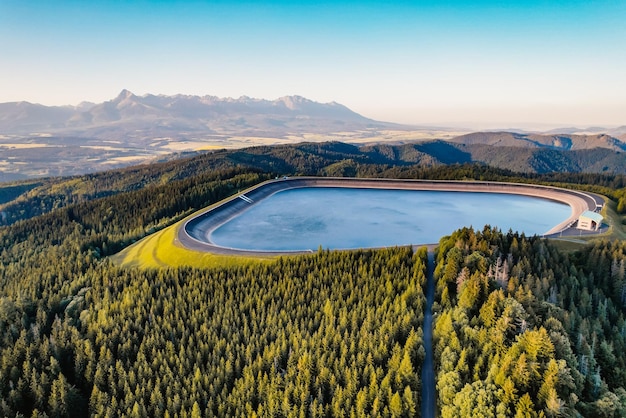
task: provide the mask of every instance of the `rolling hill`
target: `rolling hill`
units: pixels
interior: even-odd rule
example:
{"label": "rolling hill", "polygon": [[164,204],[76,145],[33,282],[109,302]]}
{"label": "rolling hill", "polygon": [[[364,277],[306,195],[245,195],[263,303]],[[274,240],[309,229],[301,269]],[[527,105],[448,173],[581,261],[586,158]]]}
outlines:
{"label": "rolling hill", "polygon": [[[607,149],[568,151],[513,147],[494,147],[487,145],[462,145],[439,141],[397,145],[382,144],[362,146],[337,142],[292,144],[252,147],[244,149],[212,151],[176,159],[77,176],[30,180],[0,185],[0,226],[37,216],[58,208],[116,194],[165,186],[172,183],[183,182],[192,177],[214,176],[222,171],[264,173],[268,176],[287,175],[349,176],[363,177],[425,178],[427,170],[439,173],[437,178],[467,178],[486,179],[484,170],[509,176],[515,171],[525,178],[542,178],[546,181],[565,181],[578,182],[584,178],[603,179],[601,183],[608,189],[601,192],[611,196],[610,190],[624,188],[622,181],[626,172],[626,162],[621,153]],[[162,196],[170,196],[169,192],[157,192],[153,191],[140,198],[151,199],[151,193]],[[457,171],[461,173],[451,177],[444,173]],[[492,180],[503,180],[496,175]]]}
{"label": "rolling hill", "polygon": [[604,133],[590,134],[532,134],[508,132],[476,132],[452,138],[451,142],[468,145],[486,145],[503,147],[542,148],[565,150],[578,150],[600,148],[610,149],[616,151],[626,151],[626,143],[619,139]]}
{"label": "rolling hill", "polygon": [[[312,254],[266,259],[220,257],[192,252],[159,258],[176,244],[173,224],[187,215],[281,173],[501,181],[554,183],[623,198],[625,176],[593,175],[520,175],[479,164],[454,164],[471,158],[475,147],[532,152],[545,149],[431,142],[418,144],[358,146],[336,142],[298,144],[215,151],[183,159],[75,177],[44,179],[0,188],[0,330],[0,411],[2,416],[184,416],[281,416],[342,416],[345,410],[356,416],[415,416],[426,396],[420,396],[425,355],[429,289],[434,290],[433,356],[438,416],[497,416],[496,411],[521,411],[529,416],[624,416],[626,412],[626,360],[622,354],[626,348],[624,303],[626,247],[622,241],[597,240],[573,253],[561,252],[551,241],[486,226],[481,229],[463,228],[442,239],[435,252],[407,247],[350,251],[321,250]],[[119,251],[148,235],[149,246],[141,240],[132,247],[153,255],[156,265],[148,266],[138,257],[133,265],[119,264]],[[570,155],[582,151],[547,150]]]}

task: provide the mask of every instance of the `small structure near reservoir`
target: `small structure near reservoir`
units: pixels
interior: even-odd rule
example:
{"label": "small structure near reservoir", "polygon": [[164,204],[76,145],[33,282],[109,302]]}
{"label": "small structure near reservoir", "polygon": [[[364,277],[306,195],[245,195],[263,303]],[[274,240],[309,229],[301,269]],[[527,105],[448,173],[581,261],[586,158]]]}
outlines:
{"label": "small structure near reservoir", "polygon": [[590,231],[597,231],[600,227],[602,223],[603,216],[598,213],[590,211],[585,211],[579,216],[578,220],[577,229],[585,230]]}

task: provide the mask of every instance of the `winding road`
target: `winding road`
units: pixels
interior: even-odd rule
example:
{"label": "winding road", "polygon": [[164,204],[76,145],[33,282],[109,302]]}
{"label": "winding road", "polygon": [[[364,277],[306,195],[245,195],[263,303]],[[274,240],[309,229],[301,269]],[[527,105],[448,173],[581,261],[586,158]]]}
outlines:
{"label": "winding road", "polygon": [[421,376],[422,390],[421,418],[434,418],[436,415],[435,411],[436,405],[435,398],[436,394],[433,355],[432,337],[433,331],[433,320],[432,307],[434,300],[434,292],[435,288],[434,277],[434,273],[435,259],[433,250],[429,250],[428,255],[427,276],[426,305],[423,329],[423,344],[425,351],[425,358],[423,363]]}

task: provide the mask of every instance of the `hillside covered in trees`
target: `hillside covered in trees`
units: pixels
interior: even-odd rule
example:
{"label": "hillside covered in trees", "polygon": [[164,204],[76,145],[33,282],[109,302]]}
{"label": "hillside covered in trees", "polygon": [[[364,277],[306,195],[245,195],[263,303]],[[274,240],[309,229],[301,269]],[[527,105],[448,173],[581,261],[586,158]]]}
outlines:
{"label": "hillside covered in trees", "polygon": [[442,417],[475,416],[506,417],[559,416],[620,417],[626,415],[626,358],[623,353],[626,348],[626,323],[624,315],[626,288],[624,269],[626,244],[622,243],[599,242],[572,256],[565,256],[540,238],[500,232],[487,228],[480,232],[463,229],[442,240],[438,249],[436,273],[437,317],[434,331],[439,403]]}
{"label": "hillside covered in trees", "polygon": [[[602,192],[618,200],[625,184],[623,177],[603,175],[524,175],[472,165],[426,167],[416,164],[382,164],[347,158],[343,144],[277,148],[270,153],[208,154],[187,159],[69,179],[55,179],[2,186],[5,220],[0,236],[0,416],[286,416],[416,416],[420,410],[426,251],[407,248],[316,253],[238,267],[194,269],[184,267],[143,270],[114,266],[106,256],[197,209],[278,174],[315,174],[535,181],[574,185]],[[479,231],[465,229],[442,239],[437,252],[434,336],[439,416],[470,416],[480,410],[486,417],[559,416],[617,417],[626,415],[626,324],[624,320],[626,247],[620,242],[598,241],[571,253],[560,253],[549,241],[485,227]]]}
{"label": "hillside covered in trees", "polygon": [[[262,179],[282,175],[298,175],[355,177],[420,178],[424,179],[510,181],[548,184],[564,187],[574,187],[605,195],[617,202],[622,213],[626,213],[626,176],[621,174],[565,172],[550,170],[544,173],[518,172],[471,162],[460,155],[458,150],[445,143],[418,144],[396,146],[382,145],[362,147],[336,142],[257,147],[239,150],[221,150],[169,161],[79,176],[55,178],[0,184],[0,225],[7,225],[61,208],[94,200],[129,193],[125,199],[139,200],[139,205],[154,205],[153,212],[166,212],[173,203],[153,198],[163,196],[178,200],[179,211],[190,211],[209,203],[199,190],[216,178],[227,178],[235,172],[245,175],[256,174]],[[428,152],[440,154],[439,160],[428,157]],[[237,183],[236,187],[244,187],[244,183]],[[550,159],[549,154],[543,156]]]}

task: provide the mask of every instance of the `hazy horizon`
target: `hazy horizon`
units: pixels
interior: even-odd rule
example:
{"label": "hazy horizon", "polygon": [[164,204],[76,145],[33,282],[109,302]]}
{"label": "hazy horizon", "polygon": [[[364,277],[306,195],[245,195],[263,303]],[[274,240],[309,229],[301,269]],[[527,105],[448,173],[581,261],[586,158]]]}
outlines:
{"label": "hazy horizon", "polygon": [[136,94],[187,94],[237,98],[246,96],[270,100],[295,94],[323,103],[336,101],[369,118],[395,123],[491,129],[496,128],[612,127],[626,125],[626,55],[624,51],[626,3],[606,0],[595,2],[574,1],[561,4],[536,0],[505,3],[496,1],[406,2],[329,2],[249,1],[245,3],[217,2],[144,1],[134,2],[101,1],[86,3],[6,0],[0,3],[0,50],[4,65],[0,66],[0,102],[25,101],[47,105],[75,105],[83,101],[100,102],[112,99],[124,88]]}

